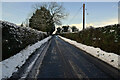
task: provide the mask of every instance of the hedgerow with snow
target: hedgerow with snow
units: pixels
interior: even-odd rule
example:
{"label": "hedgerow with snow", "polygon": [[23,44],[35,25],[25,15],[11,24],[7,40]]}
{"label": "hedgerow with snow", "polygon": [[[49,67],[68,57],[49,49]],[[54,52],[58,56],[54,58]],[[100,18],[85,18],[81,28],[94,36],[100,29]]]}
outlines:
{"label": "hedgerow with snow", "polygon": [[5,21],[0,21],[0,25],[2,25],[2,58],[3,60],[9,58],[9,57],[14,55],[23,49],[27,46],[32,44],[38,41],[43,39],[44,38],[48,36],[46,32],[38,31],[34,29],[28,27],[24,27],[18,26],[12,23]]}
{"label": "hedgerow with snow", "polygon": [[90,46],[98,47],[103,50],[110,53],[114,53],[120,55],[120,24],[116,24],[114,25],[110,25],[102,27],[102,26],[97,28],[91,27],[93,26],[86,28],[87,29],[81,31],[77,33],[65,33],[59,34],[62,36],[76,41],[83,44]]}
{"label": "hedgerow with snow", "polygon": [[114,53],[109,53],[104,51],[99,48],[96,48],[92,46],[88,46],[77,42],[73,40],[68,39],[64,37],[58,36],[67,42],[81,49],[82,50],[86,51],[89,55],[90,54],[95,57],[111,65],[116,68],[120,69],[120,60],[119,62],[120,56]]}

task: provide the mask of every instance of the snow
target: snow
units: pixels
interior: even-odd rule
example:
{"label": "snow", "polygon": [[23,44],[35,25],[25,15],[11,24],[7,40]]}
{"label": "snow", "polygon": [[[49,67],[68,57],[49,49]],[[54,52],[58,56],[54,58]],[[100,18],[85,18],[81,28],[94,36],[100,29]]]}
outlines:
{"label": "snow", "polygon": [[51,37],[52,36],[50,36],[46,38],[40,41],[39,41],[36,43],[30,46],[30,45],[26,47],[26,48],[15,55],[1,62],[0,63],[0,70],[1,68],[0,72],[1,71],[0,75],[0,79],[5,78],[10,78],[14,72],[16,72],[26,61],[33,52],[35,52],[35,50],[41,46],[43,44],[48,41]]}
{"label": "snow", "polygon": [[118,40],[113,41],[116,42],[118,42]]}
{"label": "snow", "polygon": [[[40,33],[48,34],[45,32],[40,31],[30,28],[31,27],[26,27],[16,26],[18,25],[5,21],[1,21],[0,19],[0,24],[9,25],[10,27],[11,25],[10,30],[14,30],[11,32],[14,33],[21,34],[17,31],[20,31],[17,29],[26,30],[27,30],[31,32],[31,30],[34,34],[34,32],[39,34]],[[1,27],[5,27],[7,26],[3,26]]]}
{"label": "snow", "polygon": [[72,40],[59,36],[60,38],[73,45],[85,51],[95,57],[96,57],[109,64],[116,68],[120,69],[120,60],[119,62],[120,56],[114,53],[109,53],[104,51],[99,48],[93,48],[95,47],[85,45]]}
{"label": "snow", "polygon": [[96,40],[96,38],[93,38],[93,40]]}
{"label": "snow", "polygon": [[96,40],[101,40],[101,38],[93,38],[94,42]]}
{"label": "snow", "polygon": [[31,63],[27,69],[26,73],[20,78],[26,78],[27,75],[30,71],[35,62],[38,58],[40,54],[37,54],[37,56],[33,62]]}
{"label": "snow", "polygon": [[111,33],[115,31],[116,30],[110,30]]}
{"label": "snow", "polygon": [[98,38],[98,40],[101,40],[101,38]]}

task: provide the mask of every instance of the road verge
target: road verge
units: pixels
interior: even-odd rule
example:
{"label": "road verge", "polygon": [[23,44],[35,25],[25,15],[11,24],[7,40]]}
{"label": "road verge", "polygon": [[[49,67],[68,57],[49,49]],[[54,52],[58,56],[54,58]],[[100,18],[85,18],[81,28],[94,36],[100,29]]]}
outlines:
{"label": "road verge", "polygon": [[43,44],[49,40],[50,38],[51,40],[51,36],[50,36],[46,38],[40,41],[39,41],[36,43],[30,46],[31,45],[28,46],[24,49],[15,55],[1,62],[0,63],[0,68],[2,71],[0,74],[1,74],[0,77],[0,79],[5,78],[10,78],[14,72],[17,72],[20,67],[24,64],[29,57],[31,54],[32,56],[32,52],[33,54],[36,50],[37,49]]}
{"label": "road verge", "polygon": [[95,48],[91,46],[87,46],[85,45],[72,40],[59,36],[60,38],[69,43],[84,51],[97,58],[105,62],[118,69],[120,69],[120,63],[119,59],[120,61],[120,56],[116,54],[112,53],[109,53],[104,51],[99,48]]}

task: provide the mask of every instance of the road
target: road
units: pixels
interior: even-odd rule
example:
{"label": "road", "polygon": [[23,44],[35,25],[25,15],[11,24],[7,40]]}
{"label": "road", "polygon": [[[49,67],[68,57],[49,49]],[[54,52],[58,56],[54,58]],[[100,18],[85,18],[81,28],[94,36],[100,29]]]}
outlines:
{"label": "road", "polygon": [[119,71],[111,66],[100,60],[79,49],[72,45],[59,38],[58,36],[53,36],[51,40],[50,40],[48,44],[46,44],[45,49],[47,49],[42,52],[45,53],[44,59],[43,59],[41,63],[41,57],[39,57],[29,73],[28,72],[27,78],[37,78],[35,79],[52,78],[56,79],[54,78],[74,79],[72,80],[78,79],[82,80],[83,79],[87,80],[96,79],[102,79],[115,80],[119,78],[117,77],[120,77],[119,73],[120,73]]}

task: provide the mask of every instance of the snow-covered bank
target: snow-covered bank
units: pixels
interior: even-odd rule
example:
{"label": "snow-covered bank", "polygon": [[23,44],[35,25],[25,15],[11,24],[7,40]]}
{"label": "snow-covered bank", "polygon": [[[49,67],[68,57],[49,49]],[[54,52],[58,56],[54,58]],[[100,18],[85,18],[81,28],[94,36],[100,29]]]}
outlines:
{"label": "snow-covered bank", "polygon": [[0,68],[1,70],[0,71],[2,71],[2,73],[0,73],[0,80],[3,78],[7,78],[11,77],[13,73],[17,71],[26,61],[33,52],[43,44],[48,41],[51,37],[52,36],[50,36],[46,38],[40,41],[39,41],[36,43],[30,46],[27,46],[26,48],[15,55],[1,62],[0,63]]}
{"label": "snow-covered bank", "polygon": [[85,45],[72,40],[59,36],[60,38],[73,45],[74,45],[79,48],[94,56],[98,58],[111,65],[114,67],[118,68],[119,70],[120,68],[120,60],[119,62],[120,56],[118,55],[113,53],[109,53],[104,51],[99,48],[95,48],[91,46],[87,46]]}

